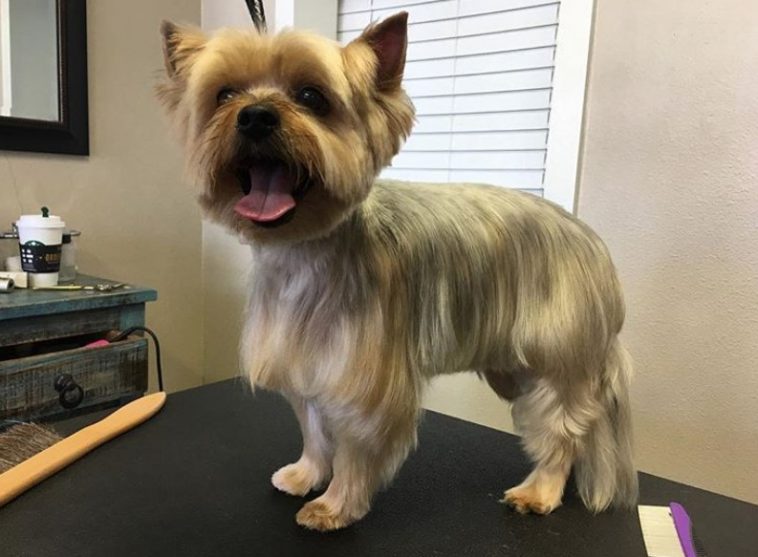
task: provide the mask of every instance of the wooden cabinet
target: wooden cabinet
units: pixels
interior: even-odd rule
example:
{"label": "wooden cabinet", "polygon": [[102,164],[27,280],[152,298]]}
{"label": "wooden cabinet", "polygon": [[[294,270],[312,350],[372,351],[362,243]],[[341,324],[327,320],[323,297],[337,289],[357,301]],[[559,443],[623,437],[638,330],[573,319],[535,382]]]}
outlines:
{"label": "wooden cabinet", "polygon": [[[84,348],[90,342],[111,336],[132,326],[144,325],[145,303],[157,299],[157,292],[151,289],[130,285],[109,292],[91,291],[44,291],[18,290],[0,295],[0,419],[50,419],[115,405],[142,395],[147,388],[148,350],[146,341],[138,332],[121,341],[94,348]],[[75,282],[86,285],[113,284],[113,281],[80,275]]]}

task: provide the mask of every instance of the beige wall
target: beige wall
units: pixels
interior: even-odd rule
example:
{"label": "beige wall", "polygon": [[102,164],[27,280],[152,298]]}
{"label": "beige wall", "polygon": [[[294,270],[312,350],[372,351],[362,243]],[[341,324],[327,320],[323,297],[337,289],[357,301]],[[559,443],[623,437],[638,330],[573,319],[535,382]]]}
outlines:
{"label": "beige wall", "polygon": [[167,386],[171,391],[199,384],[202,376],[201,296],[201,222],[191,194],[182,181],[182,160],[151,90],[162,64],[158,27],[162,18],[199,22],[200,0],[141,0],[137,2],[99,0],[88,2],[88,52],[91,156],[81,157],[0,152],[0,228],[4,228],[21,213],[35,212],[43,203],[65,218],[69,225],[82,230],[79,268],[88,273],[151,286],[159,291],[159,301],[148,305],[147,322],[161,337]]}
{"label": "beige wall", "polygon": [[585,141],[578,214],[598,230],[613,251],[626,289],[629,310],[625,338],[638,366],[634,394],[639,467],[646,470],[758,503],[758,482],[754,473],[758,459],[758,113],[758,41],[758,12],[752,0],[677,3],[646,0],[633,3],[604,0],[598,2],[587,106]]}

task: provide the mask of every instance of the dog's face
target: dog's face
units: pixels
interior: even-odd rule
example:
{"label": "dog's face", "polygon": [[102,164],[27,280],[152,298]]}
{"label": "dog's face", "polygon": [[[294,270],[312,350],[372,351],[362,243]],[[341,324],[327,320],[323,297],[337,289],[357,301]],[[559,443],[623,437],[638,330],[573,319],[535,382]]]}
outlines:
{"label": "dog's face", "polygon": [[165,21],[162,27],[167,78],[158,88],[158,94],[176,123],[185,142],[191,170],[204,187],[199,200],[207,215],[254,242],[293,241],[316,238],[330,232],[366,197],[377,174],[397,152],[413,126],[413,107],[401,86],[406,47],[407,14],[401,13],[366,29],[361,36],[346,46],[315,35],[290,30],[271,37],[251,31],[226,30],[209,39],[196,29],[179,27]]}

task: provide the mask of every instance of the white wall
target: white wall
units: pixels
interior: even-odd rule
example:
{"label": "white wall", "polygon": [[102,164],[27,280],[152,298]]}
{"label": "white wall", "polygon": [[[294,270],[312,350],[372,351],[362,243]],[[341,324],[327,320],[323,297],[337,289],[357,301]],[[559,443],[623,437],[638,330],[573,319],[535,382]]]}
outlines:
{"label": "white wall", "polygon": [[200,1],[172,0],[141,0],[137,2],[99,0],[87,2],[90,138],[91,156],[83,157],[0,151],[0,229],[4,229],[21,213],[35,212],[45,204],[64,217],[69,225],[82,231],[79,256],[79,268],[88,273],[157,288],[159,301],[148,304],[147,323],[161,336],[167,389],[176,390],[199,384],[202,376],[201,251],[201,221],[191,190],[182,182],[183,162],[152,89],[163,66],[158,28],[162,18],[199,23]]}

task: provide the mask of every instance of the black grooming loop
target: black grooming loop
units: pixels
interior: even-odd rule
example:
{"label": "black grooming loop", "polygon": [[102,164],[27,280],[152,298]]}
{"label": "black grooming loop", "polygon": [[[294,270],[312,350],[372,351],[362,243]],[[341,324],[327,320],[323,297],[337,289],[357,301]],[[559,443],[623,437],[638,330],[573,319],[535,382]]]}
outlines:
{"label": "black grooming loop", "polygon": [[254,25],[259,33],[265,33],[267,30],[265,14],[263,3],[263,0],[245,0],[249,12]]}

